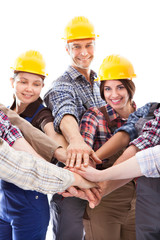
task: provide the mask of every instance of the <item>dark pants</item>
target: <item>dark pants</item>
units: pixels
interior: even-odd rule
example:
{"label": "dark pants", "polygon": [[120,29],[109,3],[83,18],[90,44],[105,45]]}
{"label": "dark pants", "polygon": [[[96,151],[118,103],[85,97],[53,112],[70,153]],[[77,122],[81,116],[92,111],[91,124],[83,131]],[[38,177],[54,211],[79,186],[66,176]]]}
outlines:
{"label": "dark pants", "polygon": [[45,240],[46,233],[49,221],[49,208],[47,196],[43,194],[39,193],[35,191],[26,191],[17,187],[13,184],[1,180],[0,197],[0,240]]}
{"label": "dark pants", "polygon": [[160,238],[160,178],[152,178],[140,177],[137,182],[137,190],[136,211],[136,239],[139,240],[159,240]]}
{"label": "dark pants", "polygon": [[79,199],[74,197],[64,198],[61,195],[55,194],[52,198],[50,206],[51,208],[51,220],[53,224],[53,239],[60,240],[80,240],[84,239],[83,217],[87,202],[87,201]]}

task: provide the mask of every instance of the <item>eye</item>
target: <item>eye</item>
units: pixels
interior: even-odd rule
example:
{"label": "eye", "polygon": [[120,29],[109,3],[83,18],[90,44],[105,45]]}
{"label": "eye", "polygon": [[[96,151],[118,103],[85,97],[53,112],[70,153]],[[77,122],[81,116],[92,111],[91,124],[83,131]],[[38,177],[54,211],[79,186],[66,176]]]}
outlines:
{"label": "eye", "polygon": [[111,90],[111,88],[109,87],[104,87],[104,90],[107,91]]}
{"label": "eye", "polygon": [[118,89],[120,90],[126,88],[122,85],[117,87],[119,88]]}
{"label": "eye", "polygon": [[88,47],[93,47],[93,44],[89,44],[85,47],[90,48]]}
{"label": "eye", "polygon": [[41,83],[34,83],[33,85],[37,87],[41,86]]}
{"label": "eye", "polygon": [[78,45],[76,45],[71,48],[73,49],[80,49],[80,46]]}
{"label": "eye", "polygon": [[21,85],[22,84],[26,84],[27,82],[23,80],[20,80]]}

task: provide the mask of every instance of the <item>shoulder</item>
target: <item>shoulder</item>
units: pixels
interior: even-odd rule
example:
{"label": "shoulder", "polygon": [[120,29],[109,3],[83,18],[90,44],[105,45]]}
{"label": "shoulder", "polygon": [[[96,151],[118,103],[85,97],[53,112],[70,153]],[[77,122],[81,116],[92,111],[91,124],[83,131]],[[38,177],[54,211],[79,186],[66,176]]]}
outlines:
{"label": "shoulder", "polygon": [[102,113],[100,108],[95,107],[91,107],[87,110],[86,111],[83,116],[84,117],[88,116],[89,117],[93,117],[91,118],[95,117],[93,118],[98,118],[103,116],[103,113]]}

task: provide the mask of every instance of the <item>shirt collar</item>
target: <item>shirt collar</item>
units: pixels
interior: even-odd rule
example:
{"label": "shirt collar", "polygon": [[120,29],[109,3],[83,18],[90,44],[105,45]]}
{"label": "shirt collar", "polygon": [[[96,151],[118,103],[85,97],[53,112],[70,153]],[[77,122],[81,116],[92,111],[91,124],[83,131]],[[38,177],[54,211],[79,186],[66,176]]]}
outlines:
{"label": "shirt collar", "polygon": [[[108,104],[106,106],[107,110],[110,120],[111,121],[112,121],[118,118],[125,121],[128,119],[122,119],[118,113]],[[134,101],[133,100],[132,105],[133,107],[136,112],[136,105]]]}
{"label": "shirt collar", "polygon": [[[67,70],[67,72],[73,80],[77,80],[77,79],[81,78],[85,79],[85,77],[76,69],[72,66],[69,66]],[[96,77],[97,79],[97,74],[92,70],[91,69],[90,76],[91,82],[93,82]]]}
{"label": "shirt collar", "polygon": [[[32,117],[39,106],[42,102],[42,99],[39,97],[36,101],[28,105],[26,109],[19,115],[24,118],[27,117]],[[12,111],[16,106],[16,98],[10,108]]]}

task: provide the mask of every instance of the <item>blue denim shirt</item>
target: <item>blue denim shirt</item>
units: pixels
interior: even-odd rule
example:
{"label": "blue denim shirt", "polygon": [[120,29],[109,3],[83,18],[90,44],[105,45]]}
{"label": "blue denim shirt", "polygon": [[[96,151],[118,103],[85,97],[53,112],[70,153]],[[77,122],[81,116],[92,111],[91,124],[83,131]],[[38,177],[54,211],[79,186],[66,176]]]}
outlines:
{"label": "blue denim shirt", "polygon": [[137,132],[135,128],[135,124],[139,119],[140,118],[144,118],[148,115],[151,104],[152,103],[148,103],[146,104],[142,107],[137,109],[138,110],[129,115],[128,120],[124,125],[116,130],[115,133],[119,131],[123,131],[127,132],[130,136],[130,139],[131,141],[138,137]]}

